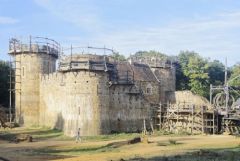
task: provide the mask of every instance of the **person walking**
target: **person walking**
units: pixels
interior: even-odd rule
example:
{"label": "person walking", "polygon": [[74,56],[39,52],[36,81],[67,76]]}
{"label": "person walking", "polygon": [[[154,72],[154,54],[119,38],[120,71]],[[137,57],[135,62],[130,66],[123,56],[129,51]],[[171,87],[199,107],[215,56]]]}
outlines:
{"label": "person walking", "polygon": [[80,140],[81,143],[80,131],[80,128],[79,127],[77,133],[76,138],[76,142],[77,144]]}

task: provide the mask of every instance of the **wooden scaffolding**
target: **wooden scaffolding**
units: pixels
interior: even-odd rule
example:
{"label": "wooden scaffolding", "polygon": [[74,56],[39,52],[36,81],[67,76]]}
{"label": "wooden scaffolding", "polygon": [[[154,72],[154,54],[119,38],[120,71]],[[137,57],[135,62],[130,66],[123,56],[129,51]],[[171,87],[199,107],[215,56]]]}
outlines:
{"label": "wooden scaffolding", "polygon": [[170,104],[170,103],[166,105],[160,104],[158,108],[156,109],[155,114],[155,124],[157,129],[171,132],[176,133],[186,132],[191,134],[202,133],[215,134],[218,130],[218,122],[217,113],[214,109],[209,109],[208,110],[206,106],[199,106],[186,103]]}

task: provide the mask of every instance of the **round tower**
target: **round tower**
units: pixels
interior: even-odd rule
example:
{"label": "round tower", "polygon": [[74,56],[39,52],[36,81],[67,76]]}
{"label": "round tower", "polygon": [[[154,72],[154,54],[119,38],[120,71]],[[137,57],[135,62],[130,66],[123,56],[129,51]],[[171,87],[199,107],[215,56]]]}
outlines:
{"label": "round tower", "polygon": [[22,40],[14,38],[10,39],[9,44],[9,53],[12,58],[13,69],[14,73],[12,75],[14,82],[12,82],[15,88],[13,90],[15,98],[15,121],[21,125],[27,126],[38,125],[39,123],[39,96],[40,92],[39,88],[40,82],[40,74],[48,74],[56,71],[56,61],[58,58],[60,49],[60,45],[55,41],[47,38],[39,37],[30,37],[26,40]]}
{"label": "round tower", "polygon": [[[93,49],[102,49],[98,48],[88,47],[85,51],[87,50],[87,53],[81,54],[74,54],[65,58],[66,59],[60,61],[59,66],[59,77],[64,74],[64,79],[62,80],[64,84],[61,89],[65,88],[66,90],[61,93],[65,94],[66,101],[56,100],[54,104],[57,104],[58,109],[62,108],[61,114],[64,119],[64,128],[65,134],[73,136],[76,134],[76,131],[79,127],[81,130],[81,135],[85,136],[92,135],[106,134],[110,132],[109,111],[110,107],[109,102],[110,97],[109,94],[109,73],[113,71],[113,64],[109,62],[108,56],[102,55],[97,55],[91,54]],[[45,105],[49,108],[51,106]],[[107,50],[104,47],[103,50]],[[52,114],[46,114],[48,116]],[[44,99],[47,100],[46,96]]]}

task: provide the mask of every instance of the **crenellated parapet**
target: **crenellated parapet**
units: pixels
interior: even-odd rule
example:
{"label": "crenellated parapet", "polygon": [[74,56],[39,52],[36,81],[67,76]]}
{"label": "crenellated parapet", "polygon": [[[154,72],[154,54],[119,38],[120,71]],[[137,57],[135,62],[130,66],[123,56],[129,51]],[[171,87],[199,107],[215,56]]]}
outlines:
{"label": "crenellated parapet", "polygon": [[113,64],[109,62],[109,60],[107,56],[96,55],[88,54],[81,54],[79,55],[73,55],[69,56],[64,59],[60,61],[59,66],[59,71],[64,72],[66,72],[72,70],[81,70],[98,71],[112,71],[114,70],[114,66]]}
{"label": "crenellated parapet", "polygon": [[129,64],[135,64],[133,63],[139,64],[143,64],[147,65],[152,68],[172,68],[173,66],[172,61],[161,58],[154,56],[129,56],[131,57],[127,60],[131,63]]}
{"label": "crenellated parapet", "polygon": [[43,37],[35,37],[31,36],[27,38],[11,38],[9,42],[9,54],[13,55],[26,53],[30,53],[41,54],[41,53],[48,54],[56,58],[58,58],[60,53],[61,48],[59,43],[52,39],[47,38]]}

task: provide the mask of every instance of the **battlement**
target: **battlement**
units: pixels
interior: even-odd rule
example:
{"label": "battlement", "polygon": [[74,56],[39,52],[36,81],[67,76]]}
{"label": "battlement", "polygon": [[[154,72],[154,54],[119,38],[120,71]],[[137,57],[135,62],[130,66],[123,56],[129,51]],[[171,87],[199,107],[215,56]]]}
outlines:
{"label": "battlement", "polygon": [[25,39],[11,38],[9,42],[9,52],[7,52],[11,55],[23,54],[34,53],[42,53],[51,55],[57,58],[59,57],[60,51],[61,48],[59,43],[54,40],[48,38],[40,37],[34,37],[30,36],[29,38]]}
{"label": "battlement", "polygon": [[173,66],[172,67],[172,62],[167,60],[165,60],[161,58],[157,57],[143,56],[144,57],[138,56],[132,56],[129,59],[129,61],[132,65],[133,63],[138,64],[143,64],[147,65],[152,68],[172,68]]}
{"label": "battlement", "polygon": [[101,71],[112,71],[114,70],[114,66],[113,64],[109,62],[109,57],[106,55],[112,54],[115,52],[111,49],[105,48],[89,47],[91,46],[85,47],[74,47],[70,46],[72,47],[70,48],[63,49],[64,54],[69,55],[67,56],[63,56],[59,64],[59,71],[66,72],[72,70],[82,70]]}
{"label": "battlement", "polygon": [[59,66],[59,71],[63,71],[78,70],[84,70],[101,71],[112,71],[114,70],[114,66],[113,64],[109,62],[109,60],[107,56],[98,55],[86,54],[83,54],[79,55],[73,55],[66,57],[62,60],[60,61]]}

